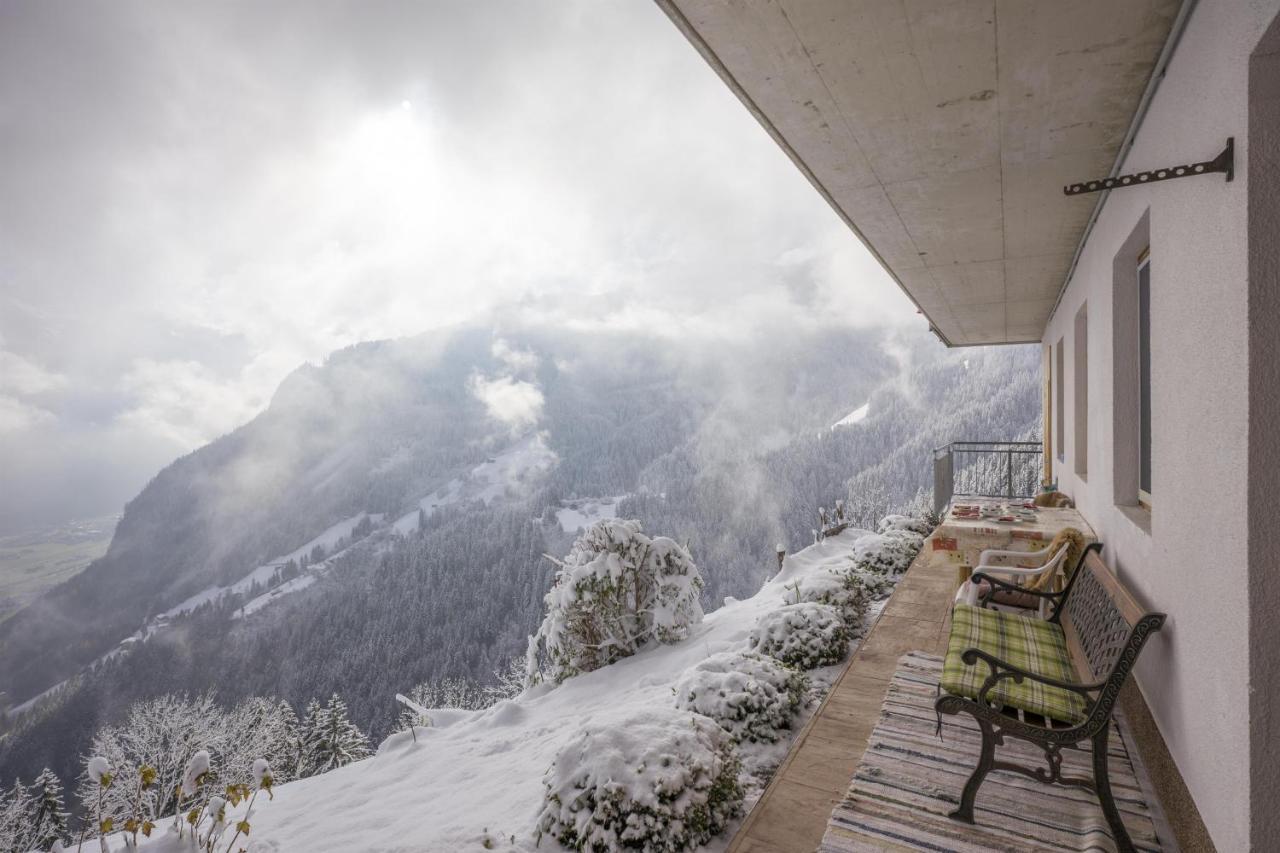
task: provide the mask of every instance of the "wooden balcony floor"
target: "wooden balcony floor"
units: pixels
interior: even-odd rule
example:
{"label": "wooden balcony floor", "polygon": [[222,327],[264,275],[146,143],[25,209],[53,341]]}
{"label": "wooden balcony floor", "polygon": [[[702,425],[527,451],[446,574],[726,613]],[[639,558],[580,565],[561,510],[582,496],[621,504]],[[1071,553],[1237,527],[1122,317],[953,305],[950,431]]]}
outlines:
{"label": "wooden balcony floor", "polygon": [[950,609],[957,581],[953,565],[931,565],[929,542],[912,563],[840,677],[798,738],[790,753],[728,847],[729,853],[811,853],[821,842],[833,807],[844,797],[880,712],[891,678],[902,654],[914,650],[944,654],[948,634]]}

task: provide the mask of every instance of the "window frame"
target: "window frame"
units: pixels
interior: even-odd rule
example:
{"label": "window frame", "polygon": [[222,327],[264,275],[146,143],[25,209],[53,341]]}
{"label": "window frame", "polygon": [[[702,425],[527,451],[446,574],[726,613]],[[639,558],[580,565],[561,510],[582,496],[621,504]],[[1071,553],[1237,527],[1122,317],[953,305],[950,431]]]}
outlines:
{"label": "window frame", "polygon": [[[1147,469],[1148,487],[1152,486],[1151,478],[1153,469],[1152,432],[1154,419],[1151,401],[1151,253],[1149,245],[1138,256],[1136,268],[1135,285],[1137,289],[1138,324],[1138,365],[1139,369],[1138,386],[1138,504],[1149,512],[1153,507],[1151,488],[1143,489],[1143,467],[1145,462]],[[1143,277],[1146,273],[1145,298]]]}
{"label": "window frame", "polygon": [[1065,468],[1065,433],[1066,429],[1065,424],[1065,334],[1053,346],[1053,371],[1055,375],[1056,383],[1054,390],[1054,404],[1056,408],[1054,415],[1054,425],[1056,434],[1054,438],[1056,460]]}
{"label": "window frame", "polygon": [[1074,469],[1077,476],[1084,480],[1088,480],[1089,422],[1088,399],[1089,395],[1088,366],[1089,329],[1088,316],[1088,303],[1084,302],[1076,313],[1073,324],[1073,385]]}

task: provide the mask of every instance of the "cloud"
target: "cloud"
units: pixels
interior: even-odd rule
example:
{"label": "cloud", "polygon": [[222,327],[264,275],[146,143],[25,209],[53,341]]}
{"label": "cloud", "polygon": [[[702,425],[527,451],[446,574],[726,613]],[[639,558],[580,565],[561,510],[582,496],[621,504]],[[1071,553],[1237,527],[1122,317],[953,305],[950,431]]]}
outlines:
{"label": "cloud", "polygon": [[532,383],[508,377],[488,378],[475,373],[468,382],[468,390],[479,400],[484,403],[489,414],[496,419],[510,426],[514,433],[536,424],[541,417],[544,401],[542,391]]}
{"label": "cloud", "polygon": [[[906,298],[655,4],[565,0],[478,3],[270,4],[155,4],[145,0],[89,1],[69,16],[57,3],[19,2],[6,7],[0,33],[0,112],[7,117],[0,163],[0,338],[4,341],[0,391],[55,416],[85,444],[126,435],[186,450],[257,412],[289,370],[353,343],[518,317],[550,326],[717,340],[804,326],[902,324],[914,320]],[[495,347],[494,355],[515,378],[535,369],[523,355]],[[516,379],[499,379],[492,393],[531,400]],[[59,401],[93,397],[91,417]],[[23,489],[6,471],[0,490]],[[50,442],[34,458],[58,460]]]}
{"label": "cloud", "polygon": [[20,432],[53,422],[55,419],[52,413],[11,396],[0,394],[0,433]]}
{"label": "cloud", "polygon": [[51,372],[19,354],[12,352],[0,350],[0,392],[8,392],[23,395],[34,395],[65,388],[69,382],[66,376]]}
{"label": "cloud", "polygon": [[513,349],[505,339],[496,337],[491,348],[491,354],[515,373],[535,371],[539,364],[539,359],[536,353],[530,351]]}
{"label": "cloud", "polygon": [[246,422],[267,402],[260,389],[253,389],[249,381],[224,382],[206,366],[192,361],[157,361],[140,358],[121,382],[121,387],[129,396],[131,404],[118,418],[120,424],[141,434],[160,437],[185,450],[194,449]]}

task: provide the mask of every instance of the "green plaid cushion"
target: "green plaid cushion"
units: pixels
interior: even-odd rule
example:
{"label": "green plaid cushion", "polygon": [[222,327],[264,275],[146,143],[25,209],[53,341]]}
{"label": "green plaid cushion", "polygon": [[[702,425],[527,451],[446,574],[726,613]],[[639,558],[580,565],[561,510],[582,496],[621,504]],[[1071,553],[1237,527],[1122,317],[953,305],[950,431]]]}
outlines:
{"label": "green plaid cushion", "polygon": [[[1065,682],[1076,682],[1062,629],[1059,625],[1036,618],[957,603],[953,611],[951,632],[941,680],[942,690],[975,700],[991,669],[981,659],[973,666],[966,665],[960,657],[965,650],[976,647],[1003,661],[1027,671]],[[988,697],[1009,706],[1071,724],[1079,723],[1085,718],[1087,705],[1084,697],[1071,691],[1026,679],[1019,685],[1006,678],[988,693]]]}

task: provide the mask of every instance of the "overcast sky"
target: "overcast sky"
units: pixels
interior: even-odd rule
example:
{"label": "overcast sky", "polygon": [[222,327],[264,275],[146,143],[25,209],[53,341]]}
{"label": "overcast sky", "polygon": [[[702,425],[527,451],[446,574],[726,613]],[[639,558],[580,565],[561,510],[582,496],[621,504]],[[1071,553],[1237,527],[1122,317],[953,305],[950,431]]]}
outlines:
{"label": "overcast sky", "polygon": [[515,310],[541,321],[651,329],[660,334],[742,334],[765,322],[905,323],[914,318],[910,304],[659,9],[648,0],[523,2],[288,3],[6,2],[0,5],[0,523],[22,516],[74,516],[117,510],[161,465],[252,418],[288,371],[353,342],[418,333]]}

